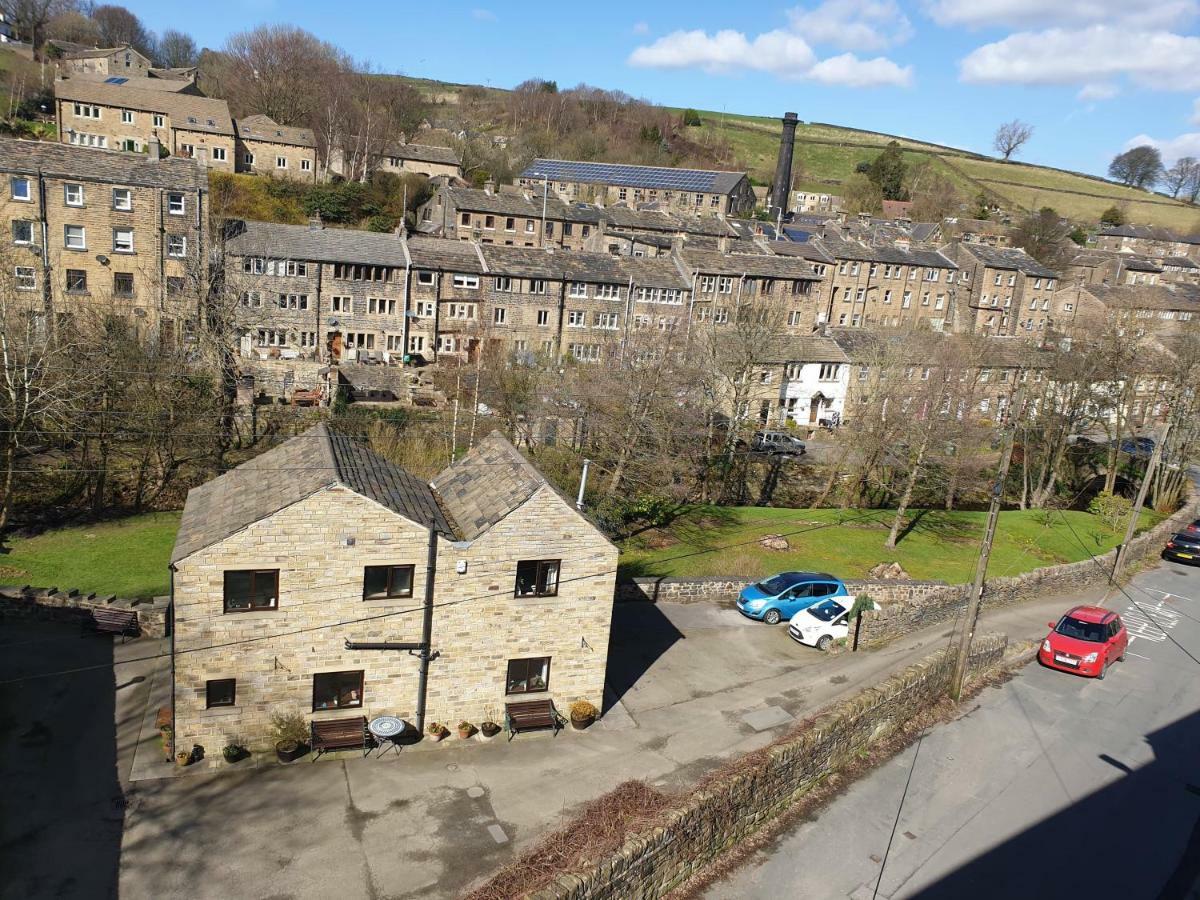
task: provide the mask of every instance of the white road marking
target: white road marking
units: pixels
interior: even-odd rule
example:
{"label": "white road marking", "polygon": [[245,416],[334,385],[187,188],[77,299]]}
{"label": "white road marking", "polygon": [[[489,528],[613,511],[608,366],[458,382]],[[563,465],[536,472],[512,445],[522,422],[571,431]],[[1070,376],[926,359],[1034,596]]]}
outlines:
{"label": "white road marking", "polygon": [[1158,594],[1162,594],[1165,599],[1175,597],[1173,598],[1195,602],[1195,598],[1188,597],[1174,592],[1167,592],[1152,588],[1141,588],[1139,585],[1139,589]]}
{"label": "white road marking", "polygon": [[1165,605],[1165,600],[1154,604],[1141,604],[1128,606],[1122,616],[1130,637],[1130,644],[1140,638],[1159,644],[1167,639],[1166,631],[1173,630],[1179,623],[1181,616]]}
{"label": "white road marking", "polygon": [[1149,661],[1152,661],[1151,658],[1143,656],[1139,654],[1134,653],[1130,651],[1127,651],[1127,655],[1132,656]]}

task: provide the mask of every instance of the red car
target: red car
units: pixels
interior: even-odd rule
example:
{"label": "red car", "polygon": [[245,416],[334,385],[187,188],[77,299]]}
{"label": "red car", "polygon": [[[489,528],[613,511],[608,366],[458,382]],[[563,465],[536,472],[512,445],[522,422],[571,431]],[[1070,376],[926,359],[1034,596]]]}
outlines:
{"label": "red car", "polygon": [[1097,606],[1077,606],[1068,611],[1057,623],[1049,623],[1052,630],[1043,642],[1038,655],[1039,661],[1047,667],[1103,679],[1109,666],[1116,660],[1124,660],[1129,641],[1127,630],[1120,618],[1115,612]]}

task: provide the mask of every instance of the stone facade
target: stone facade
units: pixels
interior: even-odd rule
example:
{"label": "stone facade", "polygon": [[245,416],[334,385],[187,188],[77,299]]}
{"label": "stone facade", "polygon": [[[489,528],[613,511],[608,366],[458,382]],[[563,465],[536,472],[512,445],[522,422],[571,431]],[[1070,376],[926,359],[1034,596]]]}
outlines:
{"label": "stone facade", "polygon": [[[270,715],[278,710],[314,719],[390,714],[415,721],[419,659],[403,651],[347,650],[344,642],[417,642],[421,638],[428,530],[343,486],[325,489],[177,562],[175,578],[175,727],[178,741],[218,747],[235,734],[256,746],[268,745]],[[503,721],[504,702],[549,698],[564,712],[578,698],[602,705],[617,549],[550,487],[543,487],[519,508],[469,543],[438,537],[432,645],[438,656],[430,664],[426,722]],[[223,579],[226,569],[279,569],[279,599],[275,611],[223,613]],[[313,711],[314,673],[363,671],[361,707]],[[518,599],[512,594],[518,559],[562,559],[558,596]],[[363,600],[364,565],[414,565],[412,598]],[[505,696],[508,660],[550,657],[549,684],[546,692]],[[236,678],[236,706],[206,709],[206,681]]]}
{"label": "stone facade", "polygon": [[241,134],[236,140],[236,170],[240,173],[264,175],[313,183],[317,181],[317,158],[315,147],[256,139]]}

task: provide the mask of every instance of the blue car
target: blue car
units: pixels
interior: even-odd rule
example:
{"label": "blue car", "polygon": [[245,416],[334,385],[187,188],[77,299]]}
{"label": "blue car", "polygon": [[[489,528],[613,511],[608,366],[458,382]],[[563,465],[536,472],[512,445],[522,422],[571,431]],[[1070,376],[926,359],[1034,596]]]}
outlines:
{"label": "blue car", "polygon": [[832,597],[850,597],[850,593],[842,581],[829,574],[806,572],[785,572],[748,586],[741,591],[737,603],[739,611],[751,618],[773,624],[788,620],[797,613],[820,601]]}

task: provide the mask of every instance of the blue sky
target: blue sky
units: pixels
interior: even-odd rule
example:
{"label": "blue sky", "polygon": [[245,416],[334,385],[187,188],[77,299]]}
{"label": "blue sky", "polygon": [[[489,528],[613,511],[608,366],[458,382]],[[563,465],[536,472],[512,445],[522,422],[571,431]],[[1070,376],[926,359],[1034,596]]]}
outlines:
{"label": "blue sky", "polygon": [[190,32],[200,46],[219,47],[229,34],[263,22],[288,22],[305,28],[380,69],[435,79],[509,87],[533,75],[556,80],[563,87],[585,82],[671,105],[762,115],[796,111],[801,119],[872,129],[987,152],[997,124],[1018,117],[1036,126],[1022,159],[1103,175],[1112,156],[1135,143],[1154,142],[1167,160],[1200,153],[1200,0],[809,0],[803,3],[615,0],[590,4],[488,1],[427,3],[363,0],[333,4],[311,0],[210,0],[206,3],[126,2],[154,30],[174,27]]}

